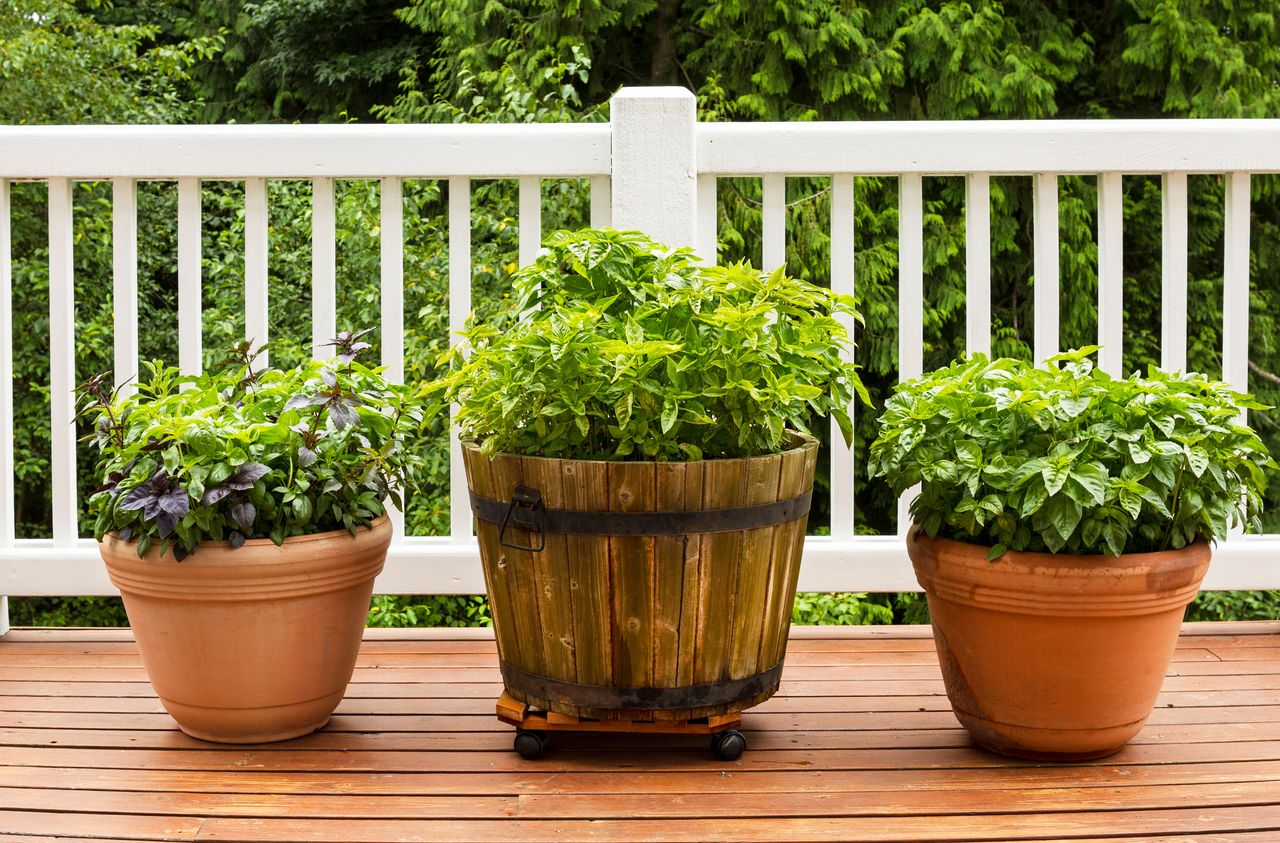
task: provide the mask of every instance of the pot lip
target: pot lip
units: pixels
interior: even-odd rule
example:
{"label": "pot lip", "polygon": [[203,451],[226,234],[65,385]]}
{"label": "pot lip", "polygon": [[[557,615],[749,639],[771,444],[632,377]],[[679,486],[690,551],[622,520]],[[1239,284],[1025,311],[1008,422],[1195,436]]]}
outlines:
{"label": "pot lip", "polygon": [[[354,540],[361,536],[352,536],[347,529],[340,529],[287,537],[283,543],[287,545],[298,545],[313,541],[333,539],[343,535],[349,536]],[[389,523],[389,515],[383,514],[366,526],[357,527],[359,534],[372,533],[382,527],[384,523]],[[247,539],[240,549],[266,546],[279,547],[269,538]],[[127,545],[136,545],[137,539],[121,540],[115,531],[109,531],[99,545],[104,544],[107,537],[115,542]],[[198,543],[198,548],[214,548],[227,546],[225,541],[205,540]]]}
{"label": "pot lip", "polygon": [[[757,459],[774,456],[779,456],[818,447],[818,440],[812,434],[789,429],[783,432],[791,437],[792,446],[780,451],[746,457],[725,458],[706,460],[601,460],[527,455],[510,452],[500,452],[494,456],[512,457],[527,460],[535,460],[551,462],[569,462],[602,466],[625,464],[630,465],[692,465],[708,463],[724,463]],[[461,438],[462,448],[478,452],[480,439],[473,436]]]}
{"label": "pot lip", "polygon": [[[1006,560],[1011,562],[1024,561],[1033,563],[1061,565],[1069,561],[1075,564],[1088,564],[1095,561],[1115,564],[1121,560],[1137,562],[1159,556],[1184,555],[1200,552],[1211,553],[1212,548],[1208,539],[1200,539],[1184,547],[1158,551],[1143,551],[1112,556],[1102,553],[1081,554],[1010,550],[1000,557],[989,562],[993,564]],[[917,524],[912,523],[906,538],[907,543],[926,542],[968,548],[981,552],[984,559],[991,545],[964,542],[940,536],[932,537],[923,533]]]}

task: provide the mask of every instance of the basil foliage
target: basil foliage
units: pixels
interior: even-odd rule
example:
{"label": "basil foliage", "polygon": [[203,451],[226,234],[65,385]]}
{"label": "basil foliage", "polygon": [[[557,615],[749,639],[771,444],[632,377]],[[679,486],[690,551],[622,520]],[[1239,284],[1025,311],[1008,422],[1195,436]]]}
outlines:
{"label": "basil foliage", "polygon": [[289,371],[253,367],[257,353],[248,342],[240,343],[218,371],[194,377],[181,376],[176,368],[149,363],[149,378],[129,397],[111,392],[101,375],[79,387],[80,412],[95,422],[92,438],[103,456],[97,469],[104,482],[89,499],[99,541],[110,530],[136,542],[140,557],[157,541],[163,555],[170,547],[179,561],[195,551],[202,540],[226,541],[235,549],[251,538],[269,538],[279,545],[286,537],[342,529],[353,531],[383,514],[387,497],[401,508],[401,492],[421,471],[423,458],[408,445],[423,426],[425,403],[417,390],[391,383],[380,372],[355,360],[369,345],[357,334],[344,332],[332,341],[337,355],[325,362],[310,362]]}
{"label": "basil foliage", "polygon": [[921,492],[910,508],[915,523],[927,534],[990,546],[992,560],[1009,549],[1111,555],[1178,548],[1200,539],[1222,539],[1230,523],[1256,526],[1267,470],[1276,467],[1257,435],[1241,421],[1241,409],[1269,409],[1201,374],[1169,374],[1152,368],[1146,377],[1113,378],[1092,366],[1093,347],[1058,355],[1040,369],[1016,359],[990,359],[980,354],[900,385],[887,402],[871,452],[871,473],[885,477],[897,494],[921,483]]}
{"label": "basil foliage", "polygon": [[781,451],[786,428],[806,430],[811,415],[836,417],[847,441],[853,436],[848,409],[855,393],[866,395],[853,367],[841,357],[851,340],[840,316],[857,319],[851,299],[777,272],[761,272],[745,264],[704,268],[691,250],[667,248],[636,232],[587,229],[550,235],[539,258],[515,276],[516,305],[509,316],[464,331],[465,341],[444,357],[449,371],[434,387],[444,400],[458,402],[457,423],[490,454],[500,452],[564,458],[675,460],[738,457]]}

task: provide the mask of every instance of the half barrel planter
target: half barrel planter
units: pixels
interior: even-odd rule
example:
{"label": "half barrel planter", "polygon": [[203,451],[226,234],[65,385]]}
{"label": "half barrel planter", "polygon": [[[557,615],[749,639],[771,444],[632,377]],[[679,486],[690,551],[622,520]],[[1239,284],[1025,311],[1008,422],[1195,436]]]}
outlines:
{"label": "half barrel planter", "polygon": [[731,714],[763,702],[777,691],[782,670],[811,497],[818,444],[812,437],[792,434],[785,452],[749,458],[684,462],[609,462],[482,454],[475,442],[464,442],[464,457],[505,688],[511,697],[534,708],[591,720],[683,720]]}

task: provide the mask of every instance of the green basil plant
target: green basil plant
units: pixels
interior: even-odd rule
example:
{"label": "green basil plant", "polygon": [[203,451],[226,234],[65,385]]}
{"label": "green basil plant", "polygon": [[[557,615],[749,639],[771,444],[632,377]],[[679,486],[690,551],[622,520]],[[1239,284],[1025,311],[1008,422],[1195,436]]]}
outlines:
{"label": "green basil plant", "polygon": [[1052,357],[1043,368],[1015,359],[991,359],[979,354],[900,385],[886,404],[870,457],[870,473],[885,478],[898,495],[920,483],[920,493],[910,508],[915,525],[926,534],[988,546],[993,560],[1009,549],[1108,555],[1180,548],[1201,539],[1220,540],[1232,524],[1256,526],[1267,470],[1276,467],[1258,436],[1242,420],[1243,409],[1270,409],[1224,384],[1197,373],[1171,374],[1152,368],[1146,377],[1113,378],[1093,366],[1094,346]]}
{"label": "green basil plant", "polygon": [[785,275],[783,271],[763,272],[744,264],[704,267],[691,250],[665,247],[636,232],[588,229],[550,234],[538,259],[515,275],[515,308],[492,323],[468,326],[463,341],[441,361],[449,371],[432,387],[442,401],[458,402],[457,423],[490,455],[499,452],[574,459],[690,460],[752,456],[782,450],[788,428],[806,432],[810,417],[835,416],[847,441],[853,436],[848,410],[855,393],[867,397],[853,366],[841,356],[851,340],[839,317],[857,318],[852,299]]}
{"label": "green basil plant", "polygon": [[106,376],[97,376],[78,388],[80,413],[94,421],[93,439],[103,455],[97,470],[104,481],[89,500],[99,541],[108,531],[136,541],[140,557],[157,541],[162,555],[171,548],[180,562],[204,540],[225,541],[235,549],[251,538],[269,538],[279,545],[287,537],[343,529],[354,532],[383,514],[387,497],[401,508],[401,490],[416,479],[424,463],[409,444],[422,427],[426,405],[418,390],[389,382],[378,368],[367,367],[356,358],[371,346],[361,339],[368,332],[342,333],[330,343],[337,351],[333,358],[284,371],[253,366],[261,351],[241,342],[218,370],[192,377],[158,363],[148,364],[149,377],[128,397],[108,389]]}

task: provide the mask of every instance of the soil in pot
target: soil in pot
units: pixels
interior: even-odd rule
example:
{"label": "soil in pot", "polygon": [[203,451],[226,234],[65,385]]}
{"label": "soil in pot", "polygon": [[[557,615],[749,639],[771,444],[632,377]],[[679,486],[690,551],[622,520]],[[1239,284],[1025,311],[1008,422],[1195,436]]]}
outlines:
{"label": "soil in pot", "polygon": [[1212,553],[1204,541],[1173,552],[1078,556],[1010,551],[995,561],[987,561],[988,548],[912,533],[906,540],[917,578],[926,591],[942,673],[955,714],[979,745],[1002,754],[1042,760],[1079,760],[1102,757],[1118,751],[1141,730],[1154,705],[1176,643],[1185,607],[1195,597]]}
{"label": "soil in pot", "polygon": [[198,551],[179,564],[171,553],[161,558],[155,546],[139,559],[135,544],[110,535],[99,546],[112,581],[120,590],[148,676],[162,703],[186,734],[206,740],[230,743],[255,743],[282,740],[307,734],[325,725],[350,681],[364,630],[374,579],[382,568],[391,537],[391,523],[384,516],[354,536],[344,530],[291,538],[279,547],[269,540],[251,540],[235,551],[218,542],[202,543]]}
{"label": "soil in pot", "polygon": [[[762,702],[776,691],[783,663],[816,463],[817,441],[797,436],[787,452],[751,458],[686,462],[609,462],[483,455],[474,443],[464,443],[464,454],[504,680],[511,697],[535,707],[584,718],[679,720],[730,713]],[[524,497],[511,506],[518,489]]]}

